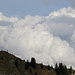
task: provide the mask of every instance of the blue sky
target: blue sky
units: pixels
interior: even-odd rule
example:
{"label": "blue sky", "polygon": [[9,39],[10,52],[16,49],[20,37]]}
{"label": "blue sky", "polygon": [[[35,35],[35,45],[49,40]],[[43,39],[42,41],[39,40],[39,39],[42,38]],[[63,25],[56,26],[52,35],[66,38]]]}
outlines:
{"label": "blue sky", "polygon": [[32,58],[30,57],[35,57],[38,63],[42,63],[48,65],[48,64],[53,65],[56,63],[62,62],[63,63],[68,65],[66,66],[72,65],[75,69],[75,0],[0,0],[0,50],[4,50],[7,51],[7,50],[11,53],[23,59],[28,60],[26,59],[30,60]]}
{"label": "blue sky", "polygon": [[46,16],[50,14],[50,12],[56,11],[57,10],[61,8],[70,6],[70,3],[65,0],[51,0],[53,1],[49,0],[51,1],[48,3],[46,1],[42,0],[0,0],[0,13],[1,11],[4,15],[9,16],[18,16],[23,18],[25,16],[29,14],[33,16],[38,15],[42,16]]}

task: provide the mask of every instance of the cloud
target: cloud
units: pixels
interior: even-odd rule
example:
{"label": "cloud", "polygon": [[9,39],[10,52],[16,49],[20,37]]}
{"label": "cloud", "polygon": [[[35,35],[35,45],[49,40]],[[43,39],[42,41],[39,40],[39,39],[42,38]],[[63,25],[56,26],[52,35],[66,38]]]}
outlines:
{"label": "cloud", "polygon": [[[41,62],[45,64],[50,64],[54,65],[57,61],[57,63],[62,62],[68,65],[72,65],[74,68],[75,62],[74,64],[75,60],[75,52],[74,47],[72,47],[70,42],[72,42],[71,38],[73,37],[73,33],[75,30],[75,23],[74,19],[75,19],[74,15],[75,10],[70,7],[68,8],[63,8],[57,11],[53,12],[47,16],[33,16],[29,15],[25,16],[25,18],[24,19],[20,19],[13,17],[13,20],[11,20],[11,17],[7,17],[1,14],[3,16],[0,16],[1,20],[0,18],[0,45],[1,49],[3,46],[3,49],[7,50],[15,55],[27,60],[28,59],[30,60],[31,57],[35,57],[37,61],[37,62]],[[59,12],[59,16],[58,14]],[[6,26],[5,24],[6,22]],[[66,12],[63,12],[64,11]],[[67,39],[69,40],[66,40]]]}
{"label": "cloud", "polygon": [[55,11],[51,13],[50,14],[48,17],[48,18],[51,17],[52,18],[65,16],[74,18],[73,17],[75,18],[75,9],[74,9],[70,7],[67,8],[63,8],[57,11]]}
{"label": "cloud", "polygon": [[75,32],[74,30],[71,40],[72,39],[74,43],[75,41]]}
{"label": "cloud", "polygon": [[72,42],[71,43],[75,50],[75,32],[74,30],[72,37],[71,38]]}
{"label": "cloud", "polygon": [[2,21],[13,22],[17,21],[19,19],[16,17],[9,17],[11,18],[4,16],[0,11],[0,21]]}
{"label": "cloud", "polygon": [[[70,7],[66,8],[63,8],[57,11],[55,11],[49,14],[49,16],[46,16],[47,21],[50,31],[53,35],[59,36],[63,39],[65,39],[69,41],[71,36],[72,35],[74,30],[75,30],[75,20],[74,22],[75,16],[75,10]],[[61,31],[61,32],[60,33],[60,31]]]}

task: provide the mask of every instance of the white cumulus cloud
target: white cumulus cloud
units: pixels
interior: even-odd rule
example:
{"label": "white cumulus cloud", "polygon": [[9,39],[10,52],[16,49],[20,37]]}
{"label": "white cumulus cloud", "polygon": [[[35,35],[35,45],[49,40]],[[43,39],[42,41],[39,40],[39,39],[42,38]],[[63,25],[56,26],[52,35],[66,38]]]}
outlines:
{"label": "white cumulus cloud", "polygon": [[16,17],[9,17],[11,18],[4,16],[0,11],[0,21],[2,21],[13,22],[17,21],[19,19]]}
{"label": "white cumulus cloud", "polygon": [[66,8],[63,8],[57,11],[55,11],[51,13],[50,14],[48,17],[49,19],[49,17],[52,18],[64,16],[70,17],[74,18],[73,17],[75,18],[75,9],[74,9],[70,7]]}
{"label": "white cumulus cloud", "polygon": [[45,64],[50,64],[54,65],[57,61],[57,63],[62,62],[68,65],[72,65],[74,68],[75,62],[74,64],[75,60],[74,58],[75,56],[75,48],[71,46],[71,43],[69,42],[72,42],[71,38],[74,37],[73,31],[74,33],[75,29],[75,20],[74,22],[75,18],[75,10],[70,7],[66,8],[63,8],[57,11],[53,12],[47,16],[43,17],[45,16],[34,16],[28,15],[23,19],[19,19],[15,17],[13,17],[13,20],[11,17],[7,17],[3,15],[2,14],[1,12],[0,17],[0,45],[1,49],[2,47],[6,50],[7,50],[15,55],[16,55],[22,58],[23,59],[27,59],[25,60],[29,59],[29,61],[31,57],[35,57],[37,61],[37,62],[41,62]]}

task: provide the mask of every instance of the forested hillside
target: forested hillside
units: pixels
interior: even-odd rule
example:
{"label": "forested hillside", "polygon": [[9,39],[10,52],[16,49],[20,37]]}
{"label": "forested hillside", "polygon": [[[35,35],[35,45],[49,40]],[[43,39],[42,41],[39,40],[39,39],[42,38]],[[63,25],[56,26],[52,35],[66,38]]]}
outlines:
{"label": "forested hillside", "polygon": [[39,64],[36,63],[36,59],[32,57],[30,63],[28,60],[26,61],[14,56],[14,55],[4,51],[0,51],[0,75],[73,75],[75,71],[72,69],[72,68],[71,66],[68,70],[65,64],[64,66],[62,63],[59,63],[59,65],[57,64],[55,64],[55,68],[51,67],[53,66],[48,65],[46,66],[41,63]]}

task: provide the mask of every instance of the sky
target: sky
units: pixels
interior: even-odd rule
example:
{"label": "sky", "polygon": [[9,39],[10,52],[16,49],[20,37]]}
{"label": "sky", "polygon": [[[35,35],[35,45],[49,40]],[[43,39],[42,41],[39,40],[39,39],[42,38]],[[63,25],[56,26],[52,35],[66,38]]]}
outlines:
{"label": "sky", "polygon": [[53,65],[56,63],[61,63],[61,62],[67,65],[68,66],[72,65],[74,69],[75,67],[75,1],[73,0],[0,0],[0,50],[4,50],[9,52],[23,59],[28,60],[26,59],[30,60],[32,58],[30,57],[35,57],[37,63],[42,63],[45,65]]}
{"label": "sky", "polygon": [[0,11],[5,15],[10,17],[11,16],[18,16],[22,18],[24,18],[24,16],[29,15],[29,14],[33,16],[38,15],[42,16],[46,16],[50,14],[50,12],[55,11],[61,8],[70,6],[71,4],[69,2],[62,0],[0,0]]}

